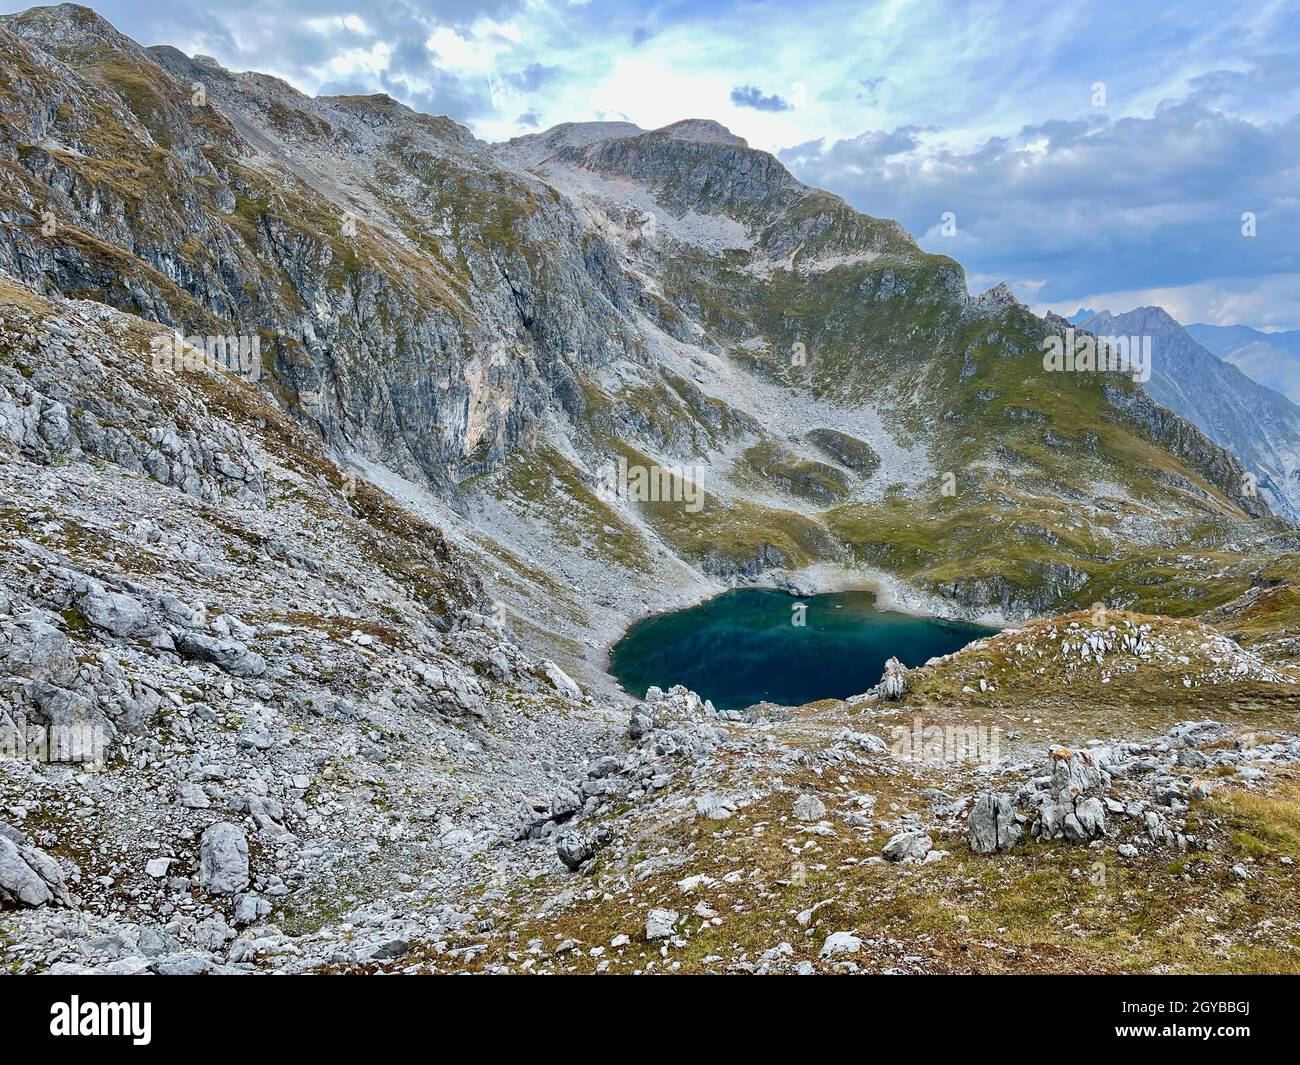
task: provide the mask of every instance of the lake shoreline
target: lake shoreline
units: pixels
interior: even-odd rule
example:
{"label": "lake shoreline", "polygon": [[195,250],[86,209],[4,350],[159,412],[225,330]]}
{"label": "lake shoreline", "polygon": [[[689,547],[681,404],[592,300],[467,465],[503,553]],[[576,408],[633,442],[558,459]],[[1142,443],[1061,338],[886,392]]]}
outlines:
{"label": "lake shoreline", "polygon": [[613,634],[602,632],[601,647],[605,675],[618,682],[611,669],[612,650],[639,624],[648,619],[684,611],[708,602],[731,591],[754,588],[766,588],[782,592],[795,598],[846,592],[860,592],[873,594],[880,610],[922,618],[968,623],[998,631],[1022,623],[1024,619],[1010,617],[998,611],[986,611],[972,616],[960,612],[953,601],[928,595],[886,572],[867,567],[848,567],[834,563],[817,563],[797,570],[770,569],[742,582],[734,583],[704,581],[680,588],[681,596],[624,618],[621,629]]}
{"label": "lake shoreline", "polygon": [[801,596],[786,587],[767,585],[727,589],[687,608],[650,614],[633,623],[608,652],[609,674],[631,697],[639,697],[649,688],[683,684],[722,709],[735,710],[766,701],[788,706],[862,693],[878,682],[886,660],[896,656],[908,666],[920,666],[933,657],[949,654],[998,630],[965,619],[933,617],[883,606],[877,589],[863,588]]}

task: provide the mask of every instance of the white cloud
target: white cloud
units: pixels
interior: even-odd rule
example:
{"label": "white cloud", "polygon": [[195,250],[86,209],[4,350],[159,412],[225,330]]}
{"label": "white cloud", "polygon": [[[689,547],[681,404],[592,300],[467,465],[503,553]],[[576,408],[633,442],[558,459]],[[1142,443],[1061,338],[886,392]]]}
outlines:
{"label": "white cloud", "polygon": [[306,24],[314,32],[324,35],[335,34],[345,30],[358,35],[370,35],[371,31],[365,22],[359,15],[350,14],[307,19]]}
{"label": "white cloud", "polygon": [[511,55],[524,36],[515,23],[503,23],[488,19],[478,19],[469,29],[462,32],[448,26],[439,26],[430,33],[426,41],[426,48],[440,67],[450,72],[466,76],[480,76],[490,72],[503,57]]}
{"label": "white cloud", "polygon": [[393,48],[381,40],[368,49],[352,48],[332,56],[317,73],[322,80],[326,75],[340,78],[347,78],[361,74],[376,75],[387,71]]}

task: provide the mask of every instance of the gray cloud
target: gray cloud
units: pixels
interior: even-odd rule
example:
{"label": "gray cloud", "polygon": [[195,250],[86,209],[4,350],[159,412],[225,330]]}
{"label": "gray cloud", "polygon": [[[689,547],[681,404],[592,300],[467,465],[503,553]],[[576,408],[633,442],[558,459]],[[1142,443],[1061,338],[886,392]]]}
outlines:
{"label": "gray cloud", "polygon": [[548,66],[535,62],[517,71],[507,72],[502,76],[514,87],[525,92],[534,92],[541,88],[548,83],[556,80],[561,73],[561,68]]}
{"label": "gray cloud", "polygon": [[750,108],[761,111],[775,112],[793,110],[793,105],[776,94],[765,95],[756,87],[747,85],[733,88],[730,94],[731,101],[737,106]]}

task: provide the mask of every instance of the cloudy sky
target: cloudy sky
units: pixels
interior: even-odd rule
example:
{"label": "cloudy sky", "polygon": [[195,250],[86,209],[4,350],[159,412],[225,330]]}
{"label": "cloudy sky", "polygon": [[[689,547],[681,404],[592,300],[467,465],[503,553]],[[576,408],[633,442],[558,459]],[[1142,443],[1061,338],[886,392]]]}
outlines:
{"label": "cloudy sky", "polygon": [[[228,67],[273,72],[309,93],[387,92],[421,110],[452,115],[485,139],[498,140],[569,120],[627,119],[649,129],[686,117],[711,117],[782,159],[803,180],[839,193],[864,212],[899,219],[927,248],[953,255],[965,265],[975,291],[1004,279],[1031,307],[1072,312],[1081,305],[1118,310],[1158,302],[1181,320],[1300,329],[1300,4],[1297,0],[1072,2],[1048,0],[783,0],[764,3],[678,0],[100,0],[91,5],[134,39],[213,55]],[[944,233],[944,212],[955,215],[955,233]]]}

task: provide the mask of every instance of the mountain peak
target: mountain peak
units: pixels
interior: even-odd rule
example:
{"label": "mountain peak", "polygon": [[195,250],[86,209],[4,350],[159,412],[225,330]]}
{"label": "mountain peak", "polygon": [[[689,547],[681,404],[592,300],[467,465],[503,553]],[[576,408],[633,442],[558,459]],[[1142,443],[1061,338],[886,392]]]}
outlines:
{"label": "mountain peak", "polygon": [[674,139],[692,141],[702,143],[716,143],[729,144],[740,147],[749,147],[746,140],[732,133],[717,121],[706,119],[686,119],[667,125],[655,131],[666,135]]}
{"label": "mountain peak", "polygon": [[1075,323],[1090,328],[1118,328],[1125,331],[1157,335],[1184,332],[1182,325],[1162,307],[1150,305],[1135,308],[1127,312],[1119,313],[1108,311],[1098,312],[1086,320],[1080,320]]}
{"label": "mountain peak", "polygon": [[645,132],[642,128],[625,121],[564,122],[541,132],[523,135],[494,145],[493,150],[501,156],[524,168],[536,165],[562,148],[582,148],[602,141],[637,136]]}
{"label": "mountain peak", "polygon": [[1001,282],[982,293],[977,299],[977,304],[982,307],[994,309],[1017,306],[1022,306],[1021,302],[1005,282]]}
{"label": "mountain peak", "polygon": [[14,14],[0,16],[0,23],[18,36],[39,41],[43,47],[59,51],[61,47],[84,46],[90,44],[103,45],[126,51],[137,52],[141,50],[134,41],[122,34],[105,19],[91,8],[76,4],[60,4],[49,6],[34,7]]}
{"label": "mountain peak", "polygon": [[1144,320],[1166,324],[1173,327],[1182,328],[1180,323],[1164,308],[1156,305],[1150,305],[1137,308],[1131,313],[1141,315]]}

